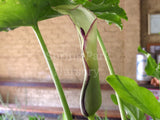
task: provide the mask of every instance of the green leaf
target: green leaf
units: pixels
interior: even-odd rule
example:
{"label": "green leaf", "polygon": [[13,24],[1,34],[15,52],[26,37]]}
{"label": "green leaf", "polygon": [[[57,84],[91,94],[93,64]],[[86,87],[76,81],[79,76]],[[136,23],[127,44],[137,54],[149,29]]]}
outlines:
{"label": "green leaf", "polygon": [[154,118],[160,118],[160,104],[155,97],[152,92],[151,93],[148,89],[141,87],[139,87],[135,81],[129,78],[122,76],[114,75],[112,75],[107,77],[107,81],[118,94],[122,100],[129,104],[130,104],[137,107],[143,112],[153,117]]}
{"label": "green leaf", "polygon": [[143,54],[147,57],[147,63],[145,69],[146,74],[151,76],[154,77],[155,77],[160,80],[160,64],[157,65],[157,64],[154,58],[151,57],[151,54],[148,53],[140,47],[138,47],[138,51]]}
{"label": "green leaf", "polygon": [[34,116],[33,118],[33,116],[31,117],[30,115],[29,120],[38,120],[38,118]]}
{"label": "green leaf", "polygon": [[130,115],[130,120],[146,120],[146,117],[144,112],[143,112],[138,108],[137,107],[127,103],[124,101],[122,101],[126,112],[129,117]]}
{"label": "green leaf", "polygon": [[72,1],[76,4],[83,4],[88,0],[74,0]]}
{"label": "green leaf", "polygon": [[128,20],[127,16],[125,12],[122,8],[119,7],[119,0],[99,0],[85,1],[85,0],[81,3],[82,2],[78,2],[78,4],[82,4],[83,6],[84,7],[88,9],[94,13],[98,18],[106,20],[107,23],[110,24],[114,23],[115,24],[122,29],[122,24],[121,19],[123,19]]}
{"label": "green leaf", "polygon": [[117,5],[108,5],[104,4],[100,5],[89,2],[86,2],[85,5],[82,5],[95,13],[97,12],[104,13],[111,13],[116,15],[119,16],[119,17],[127,20],[128,19],[124,10]]}
{"label": "green leaf", "polygon": [[[6,31],[14,29],[20,26],[31,26],[38,22],[38,21],[43,20],[54,17],[60,16],[61,14],[52,9],[51,8],[51,7],[55,7],[63,5],[79,5],[81,4],[86,8],[90,10],[96,14],[97,16],[98,17],[105,20],[109,23],[113,23],[117,24],[121,29],[122,27],[121,18],[126,19],[128,19],[124,10],[118,6],[119,2],[119,0],[94,0],[90,1],[86,0],[26,0],[0,0],[0,31],[4,30]],[[108,13],[109,14],[115,14],[111,16],[113,19],[109,17]]]}
{"label": "green leaf", "polygon": [[114,14],[120,17],[120,20],[122,18],[127,20],[128,19],[125,12],[124,11],[124,10],[117,5],[115,6],[105,6],[104,8],[102,7],[96,10],[95,9],[95,13],[97,10],[99,12],[110,13]]}
{"label": "green leaf", "polygon": [[56,2],[51,0],[0,0],[0,31],[5,30],[7,30],[5,31],[11,30],[20,26],[31,26],[36,23],[40,20],[46,19],[48,18],[55,17],[61,15],[52,9],[51,8],[51,7],[54,3],[56,6]]}
{"label": "green leaf", "polygon": [[118,102],[116,97],[115,94],[111,94],[111,97],[110,95],[112,102],[116,105],[118,105]]}
{"label": "green leaf", "polygon": [[52,4],[52,6],[67,5],[68,5],[72,4],[74,0],[51,0]]}
{"label": "green leaf", "polygon": [[[129,115],[130,120],[146,120],[146,117],[144,113],[138,108],[130,104],[126,103],[126,101],[122,100],[121,101],[122,105],[123,104],[125,111],[127,115],[128,117]],[[113,94],[112,93],[111,98],[114,104],[118,105],[117,99],[115,95]]]}
{"label": "green leaf", "polygon": [[105,5],[106,4],[113,5],[118,5],[120,2],[120,0],[104,0]]}
{"label": "green leaf", "polygon": [[94,13],[96,14],[98,18],[105,19],[108,24],[111,24],[116,23],[117,26],[121,29],[123,29],[122,22],[121,23],[121,18],[114,14],[110,13]]}
{"label": "green leaf", "polygon": [[85,4],[89,2],[91,3],[103,5],[102,4],[113,6],[111,5],[118,5],[120,1],[121,0],[73,0],[75,3],[80,4],[82,3]]}
{"label": "green leaf", "polygon": [[29,120],[45,120],[45,118],[40,116],[29,116]]}

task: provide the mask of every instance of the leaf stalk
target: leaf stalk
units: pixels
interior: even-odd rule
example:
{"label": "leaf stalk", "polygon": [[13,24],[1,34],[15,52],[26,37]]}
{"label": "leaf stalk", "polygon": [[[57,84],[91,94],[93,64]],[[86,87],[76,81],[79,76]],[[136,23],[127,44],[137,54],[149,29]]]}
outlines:
{"label": "leaf stalk", "polygon": [[[110,59],[104,44],[102,39],[98,30],[97,29],[97,33],[98,41],[102,51],[107,65],[110,73],[110,75],[115,75],[115,73]],[[122,120],[126,120],[124,107],[123,106],[118,94],[115,92],[116,95],[119,108],[121,117]]]}
{"label": "leaf stalk", "polygon": [[38,41],[44,56],[46,61],[52,77],[52,79],[58,92],[62,106],[63,106],[64,113],[66,116],[67,120],[72,120],[72,116],[67,102],[66,98],[64,94],[64,92],[62,88],[61,84],[56,71],[51,58],[49,54],[48,50],[41,34],[39,28],[37,24],[33,25],[32,27],[37,37],[37,39]]}

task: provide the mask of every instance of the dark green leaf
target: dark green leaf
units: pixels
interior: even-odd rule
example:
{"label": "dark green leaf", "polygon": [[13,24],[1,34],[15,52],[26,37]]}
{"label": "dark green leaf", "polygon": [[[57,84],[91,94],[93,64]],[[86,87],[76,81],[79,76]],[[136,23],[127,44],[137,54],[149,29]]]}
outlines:
{"label": "dark green leaf", "polygon": [[[0,0],[0,26],[0,31],[4,30],[9,31],[7,30],[11,30],[20,26],[31,26],[37,22],[41,20],[59,16],[62,15],[50,8],[62,5],[73,5],[73,4],[77,5],[81,4],[88,9],[94,12],[97,16],[98,17],[107,21],[109,22],[107,23],[113,23],[117,24],[122,29],[121,18],[126,19],[128,19],[124,10],[118,6],[119,2],[119,0],[94,0],[90,1],[86,0],[26,0],[10,0],[8,1],[4,0]],[[110,14],[115,14],[113,15],[108,15]]]}
{"label": "dark green leaf", "polygon": [[141,87],[139,87],[135,81],[129,78],[122,76],[114,75],[110,75],[112,76],[108,76],[107,79],[108,82],[116,92],[117,92],[121,99],[127,103],[137,107],[142,111],[147,114],[153,117],[154,118],[160,118],[160,104],[155,97],[152,92],[151,92],[145,88]]}
{"label": "dark green leaf", "polygon": [[83,4],[88,0],[74,0],[72,1],[76,4]]}
{"label": "dark green leaf", "polygon": [[[100,4],[104,2],[104,0],[92,0],[91,2],[96,4]],[[88,1],[87,0],[87,2],[88,2]]]}
{"label": "dark green leaf", "polygon": [[51,0],[52,6],[67,5],[69,5],[73,3],[71,2],[75,0]]}
{"label": "dark green leaf", "polygon": [[122,30],[122,26],[121,19],[129,20],[128,19],[125,12],[122,8],[119,7],[119,0],[94,0],[90,1],[86,0],[78,0],[82,2],[78,2],[78,4],[82,4],[83,6],[84,7],[90,10],[96,15],[97,15],[98,18],[106,20],[108,24],[112,24],[113,23],[120,27]]}
{"label": "dark green leaf", "polygon": [[120,2],[120,0],[104,0],[104,4],[114,5],[118,5]]}
{"label": "dark green leaf", "polygon": [[138,47],[138,51],[143,54],[147,57],[147,63],[145,69],[146,74],[151,76],[154,77],[155,77],[160,80],[160,64],[157,65],[156,61],[154,61],[156,60],[152,58],[150,54],[143,50],[142,49],[141,47]]}
{"label": "dark green leaf", "polygon": [[103,4],[101,5],[95,4],[91,2],[86,2],[85,5],[82,5],[95,13],[97,12],[104,13],[111,13],[116,15],[119,16],[119,17],[127,20],[128,19],[124,10],[117,5],[107,5]]}
{"label": "dark green leaf", "polygon": [[111,24],[116,23],[116,25],[122,29],[123,28],[122,24],[121,19],[120,17],[114,14],[110,13],[95,13],[98,18],[105,19],[107,23]]}
{"label": "dark green leaf", "polygon": [[128,19],[124,10],[118,6],[117,5],[115,6],[107,6],[103,8],[103,7],[100,8],[95,10],[95,12],[99,12],[110,13],[115,14],[121,18],[128,20],[126,19]]}

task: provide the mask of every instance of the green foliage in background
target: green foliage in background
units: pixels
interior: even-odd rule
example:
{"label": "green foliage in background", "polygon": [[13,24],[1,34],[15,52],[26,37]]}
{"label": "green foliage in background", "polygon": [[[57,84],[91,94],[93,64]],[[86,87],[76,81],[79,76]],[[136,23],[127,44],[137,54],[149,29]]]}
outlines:
{"label": "green foliage in background", "polygon": [[150,76],[155,77],[160,80],[160,64],[157,64],[154,58],[152,58],[151,54],[150,54],[144,50],[140,47],[138,48],[138,52],[139,52],[143,54],[147,57],[147,63],[145,69],[146,74]]}
{"label": "green foliage in background", "polygon": [[45,118],[40,116],[29,116],[28,120],[45,120]]}

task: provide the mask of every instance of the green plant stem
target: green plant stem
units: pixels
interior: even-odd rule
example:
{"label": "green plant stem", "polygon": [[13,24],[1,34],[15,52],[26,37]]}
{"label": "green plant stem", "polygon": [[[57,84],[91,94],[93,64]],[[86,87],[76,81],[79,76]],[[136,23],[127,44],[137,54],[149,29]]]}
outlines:
{"label": "green plant stem", "polygon": [[[104,44],[100,35],[99,31],[97,29],[98,41],[104,56],[106,62],[110,73],[110,75],[115,75],[115,73],[111,62],[108,54]],[[124,108],[122,104],[118,94],[115,92],[117,99],[120,112],[120,113],[122,120],[126,120]]]}
{"label": "green plant stem", "polygon": [[89,115],[88,120],[95,120],[95,115],[91,116],[90,117]]}
{"label": "green plant stem", "polygon": [[35,30],[35,33],[37,37],[39,43],[44,56],[50,71],[53,81],[58,92],[61,102],[63,107],[64,113],[66,116],[67,120],[72,120],[72,116],[70,111],[69,109],[69,105],[68,107],[67,101],[62,88],[60,81],[57,74],[54,66],[50,56],[47,48],[41,34],[37,24],[36,23],[33,27],[32,25],[34,32]]}

